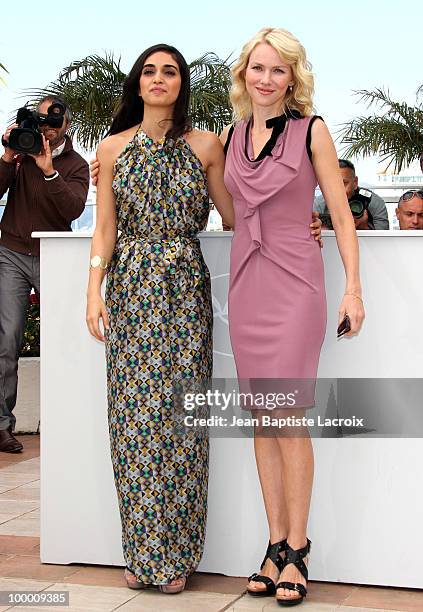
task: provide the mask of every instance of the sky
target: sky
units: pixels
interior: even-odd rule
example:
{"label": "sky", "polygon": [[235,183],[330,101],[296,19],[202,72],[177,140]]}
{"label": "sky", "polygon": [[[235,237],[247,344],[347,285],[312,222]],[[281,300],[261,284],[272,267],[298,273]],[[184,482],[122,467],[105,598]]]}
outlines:
{"label": "sky", "polygon": [[[222,58],[238,56],[243,44],[264,26],[283,27],[294,33],[304,45],[315,76],[315,110],[323,116],[333,135],[341,124],[359,115],[370,113],[351,91],[360,89],[388,88],[393,98],[413,104],[417,88],[423,81],[423,72],[421,68],[423,11],[420,1],[361,0],[339,3],[332,0],[322,0],[318,2],[273,0],[233,2],[218,0],[212,2],[184,1],[137,2],[98,0],[79,0],[51,5],[20,0],[19,4],[5,3],[0,10],[0,60],[8,69],[5,86],[0,84],[0,129],[2,133],[13,110],[26,101],[18,97],[24,88],[43,87],[56,78],[61,70],[73,61],[94,53],[113,51],[116,56],[121,55],[121,67],[127,73],[141,52],[152,44],[163,42],[177,46],[189,62],[211,50]],[[370,182],[376,181],[377,159],[355,160],[359,177]]]}

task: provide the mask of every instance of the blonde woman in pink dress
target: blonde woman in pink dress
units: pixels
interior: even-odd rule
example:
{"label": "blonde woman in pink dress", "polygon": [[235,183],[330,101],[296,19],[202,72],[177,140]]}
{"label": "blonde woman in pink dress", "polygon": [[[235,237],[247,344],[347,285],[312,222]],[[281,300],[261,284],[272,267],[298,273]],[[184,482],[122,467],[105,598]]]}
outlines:
{"label": "blonde woman in pink dress", "polygon": [[[319,246],[310,234],[309,225],[315,187],[319,184],[329,208],[346,276],[345,291],[339,309],[339,322],[348,314],[351,324],[350,336],[359,332],[364,316],[359,269],[358,243],[354,224],[339,171],[336,149],[324,121],[312,114],[313,76],[303,47],[293,35],[285,30],[265,28],[243,47],[240,57],[234,66],[231,98],[237,122],[223,131],[221,138],[226,150],[225,183],[232,196],[235,210],[235,230],[232,244],[229,298],[229,321],[232,346],[240,381],[255,379],[315,379],[326,326],[326,304],[323,263]],[[247,591],[254,596],[275,595],[280,606],[291,606],[300,603],[306,595],[307,566],[310,543],[306,535],[313,476],[313,451],[308,431],[301,432],[301,437],[261,436],[255,431],[255,452],[269,528],[269,545],[260,571],[249,578]],[[301,400],[292,413],[298,416],[314,404],[314,385],[305,388]]]}

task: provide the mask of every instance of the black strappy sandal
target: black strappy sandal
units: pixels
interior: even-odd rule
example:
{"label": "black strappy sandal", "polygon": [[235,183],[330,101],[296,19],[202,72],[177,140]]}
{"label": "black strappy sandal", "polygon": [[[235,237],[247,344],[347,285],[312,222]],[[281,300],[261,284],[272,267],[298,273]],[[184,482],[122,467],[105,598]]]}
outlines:
{"label": "black strappy sandal", "polygon": [[[307,537],[307,543],[305,547],[295,550],[291,548],[287,542],[285,546],[285,557],[283,566],[284,568],[291,563],[297,568],[305,579],[308,580],[308,569],[303,560],[310,553],[311,542]],[[294,583],[287,581],[283,581],[276,584],[275,591],[281,588],[295,591],[299,593],[300,597],[294,598],[285,598],[283,599],[276,597],[278,604],[282,606],[292,606],[300,604],[307,595],[307,589],[302,583]]]}
{"label": "black strappy sandal", "polygon": [[[281,552],[285,551],[286,539],[272,544],[269,542],[266,553],[260,568],[262,570],[268,557],[272,561],[279,571],[280,573],[284,566],[284,560],[280,555]],[[247,591],[251,596],[262,597],[275,595],[276,591],[275,583],[268,577],[254,572],[248,579],[248,582],[260,582],[266,585],[266,590],[252,591],[247,589]]]}

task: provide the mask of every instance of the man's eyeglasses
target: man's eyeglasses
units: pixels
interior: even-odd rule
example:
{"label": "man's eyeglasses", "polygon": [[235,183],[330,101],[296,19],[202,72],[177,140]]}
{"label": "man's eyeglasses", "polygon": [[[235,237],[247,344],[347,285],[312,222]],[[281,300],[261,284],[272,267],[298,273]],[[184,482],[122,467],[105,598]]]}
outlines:
{"label": "man's eyeglasses", "polygon": [[408,190],[410,191],[406,191],[404,194],[403,193],[399,199],[399,201],[408,201],[412,199],[412,198],[416,196],[421,199],[423,199],[423,190]]}

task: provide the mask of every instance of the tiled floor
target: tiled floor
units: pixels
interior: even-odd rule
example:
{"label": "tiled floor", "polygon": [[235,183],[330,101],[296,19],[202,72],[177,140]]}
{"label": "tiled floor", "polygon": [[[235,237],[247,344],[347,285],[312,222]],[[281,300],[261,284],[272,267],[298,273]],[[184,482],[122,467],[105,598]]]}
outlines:
{"label": "tiled floor", "polygon": [[[0,453],[0,591],[28,591],[45,592],[61,590],[69,592],[70,607],[25,607],[0,605],[0,612],[7,610],[22,610],[47,611],[54,610],[86,612],[165,612],[244,612],[282,610],[272,598],[257,599],[245,594],[245,578],[234,578],[212,574],[196,574],[189,578],[185,592],[174,596],[167,596],[150,589],[143,591],[132,591],[126,588],[121,568],[97,566],[41,564],[39,560],[39,436],[19,436],[24,445],[24,452],[16,455]],[[308,599],[298,609],[303,611],[318,612],[342,611],[347,612],[390,610],[404,612],[423,612],[423,592],[403,589],[393,589],[334,583],[310,582]]]}

